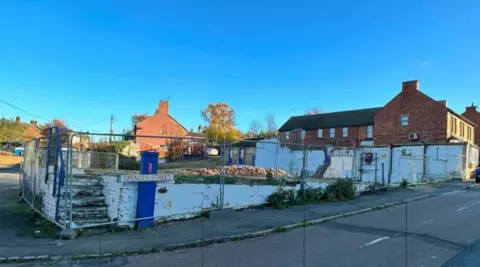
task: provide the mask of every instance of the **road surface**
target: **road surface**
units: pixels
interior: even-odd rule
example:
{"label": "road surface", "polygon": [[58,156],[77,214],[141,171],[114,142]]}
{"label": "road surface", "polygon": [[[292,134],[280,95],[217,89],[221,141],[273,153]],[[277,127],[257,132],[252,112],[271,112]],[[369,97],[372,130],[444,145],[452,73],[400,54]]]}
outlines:
{"label": "road surface", "polygon": [[146,266],[158,266],[167,267],[171,266],[206,267],[222,266],[237,267],[257,267],[274,266],[278,267],[321,266],[369,267],[380,266],[394,267],[399,266],[437,267],[444,266],[480,266],[479,255],[480,245],[477,241],[480,237],[480,189],[474,188],[460,191],[420,201],[332,221],[327,223],[256,239],[216,245],[204,248],[198,248],[172,252],[137,256],[121,257],[110,259],[94,259],[78,261],[66,261],[43,263],[36,262],[7,265],[12,267],[29,266],[125,266],[131,267]]}

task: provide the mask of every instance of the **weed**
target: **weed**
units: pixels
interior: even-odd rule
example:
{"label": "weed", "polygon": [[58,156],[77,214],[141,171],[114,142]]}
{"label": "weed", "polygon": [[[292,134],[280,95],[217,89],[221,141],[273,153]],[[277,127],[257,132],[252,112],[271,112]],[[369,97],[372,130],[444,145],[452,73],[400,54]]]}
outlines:
{"label": "weed", "polygon": [[273,232],[276,233],[283,233],[288,231],[289,230],[285,227],[278,227],[274,229]]}

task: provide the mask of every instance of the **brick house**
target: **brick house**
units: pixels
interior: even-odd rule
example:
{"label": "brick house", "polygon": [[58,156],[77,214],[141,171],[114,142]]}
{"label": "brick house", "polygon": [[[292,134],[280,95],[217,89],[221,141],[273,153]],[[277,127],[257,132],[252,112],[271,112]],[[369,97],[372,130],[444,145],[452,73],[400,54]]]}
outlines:
{"label": "brick house", "polygon": [[480,147],[480,112],[477,111],[477,107],[473,104],[471,106],[467,107],[466,106],[466,111],[462,114],[463,116],[471,121],[477,125],[474,135],[475,135],[475,144]]}
{"label": "brick house", "polygon": [[375,128],[374,135],[374,145],[384,145],[414,143],[425,142],[466,142],[473,145],[475,124],[463,116],[448,108],[446,101],[436,101],[419,90],[419,82],[415,80],[402,83],[402,91],[376,113],[374,121]]}
{"label": "brick house", "polygon": [[[476,120],[480,119],[480,114],[471,108],[466,111],[474,119],[470,120],[448,108],[446,101],[437,101],[419,91],[419,81],[414,81],[402,82],[402,91],[383,107],[301,116],[293,116],[279,128],[279,138],[282,143],[288,143],[312,145],[330,145],[338,147],[353,147],[373,145],[385,145],[427,142],[443,143],[452,142],[465,142],[473,144],[475,137]],[[477,127],[477,141],[480,134]]]}
{"label": "brick house", "polygon": [[180,136],[187,136],[188,130],[183,126],[169,114],[169,102],[161,99],[154,115],[140,122],[135,125],[136,135],[159,136],[157,137],[136,137],[136,140],[139,144],[141,151],[148,150],[155,150],[160,153],[160,157],[164,157],[167,150],[167,143],[173,140],[165,137]]}
{"label": "brick house", "polygon": [[286,143],[312,145],[331,145],[335,147],[357,147],[361,145],[369,144],[373,141],[374,121],[375,114],[382,108],[371,108],[367,109],[353,110],[338,112],[326,113],[298,116],[293,116],[279,128],[279,138],[282,143]]}

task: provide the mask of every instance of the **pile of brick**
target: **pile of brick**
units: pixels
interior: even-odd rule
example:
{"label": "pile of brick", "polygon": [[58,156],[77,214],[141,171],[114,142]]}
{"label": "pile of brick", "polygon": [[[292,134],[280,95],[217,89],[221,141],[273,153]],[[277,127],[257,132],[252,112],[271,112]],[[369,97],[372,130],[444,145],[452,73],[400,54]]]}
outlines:
{"label": "pile of brick", "polygon": [[[267,176],[268,171],[271,171],[274,177],[293,177],[285,171],[278,169],[276,170],[272,169],[253,166],[241,166],[235,165],[237,166],[226,166],[224,167],[226,175],[237,176],[265,177]],[[185,169],[176,171],[178,174],[193,175],[220,175],[221,173],[220,168],[198,168],[194,169]]]}

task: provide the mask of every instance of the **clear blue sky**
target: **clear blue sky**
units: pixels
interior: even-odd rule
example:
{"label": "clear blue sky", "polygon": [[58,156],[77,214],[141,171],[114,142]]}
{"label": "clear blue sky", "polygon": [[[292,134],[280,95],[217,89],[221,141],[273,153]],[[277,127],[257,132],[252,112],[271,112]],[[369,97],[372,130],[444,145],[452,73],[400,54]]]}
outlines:
{"label": "clear blue sky", "polygon": [[[76,128],[107,132],[109,126],[108,117],[114,113],[117,133],[130,126],[130,116],[135,113],[153,113],[160,99],[170,98],[170,113],[189,129],[203,123],[199,111],[209,103],[221,101],[229,103],[235,110],[238,126],[245,131],[251,119],[260,119],[273,113],[279,126],[291,115],[299,115],[308,108],[317,107],[327,112],[382,106],[399,92],[402,81],[418,79],[422,90],[436,99],[447,99],[450,107],[461,113],[465,106],[480,99],[480,1],[415,0],[405,1],[358,1],[326,0],[305,1],[263,0],[172,1],[150,0],[123,1],[119,0],[95,1],[1,0],[0,8],[0,98],[45,118],[59,118]],[[26,120],[35,119],[0,102],[0,116],[11,117],[19,115]]]}

